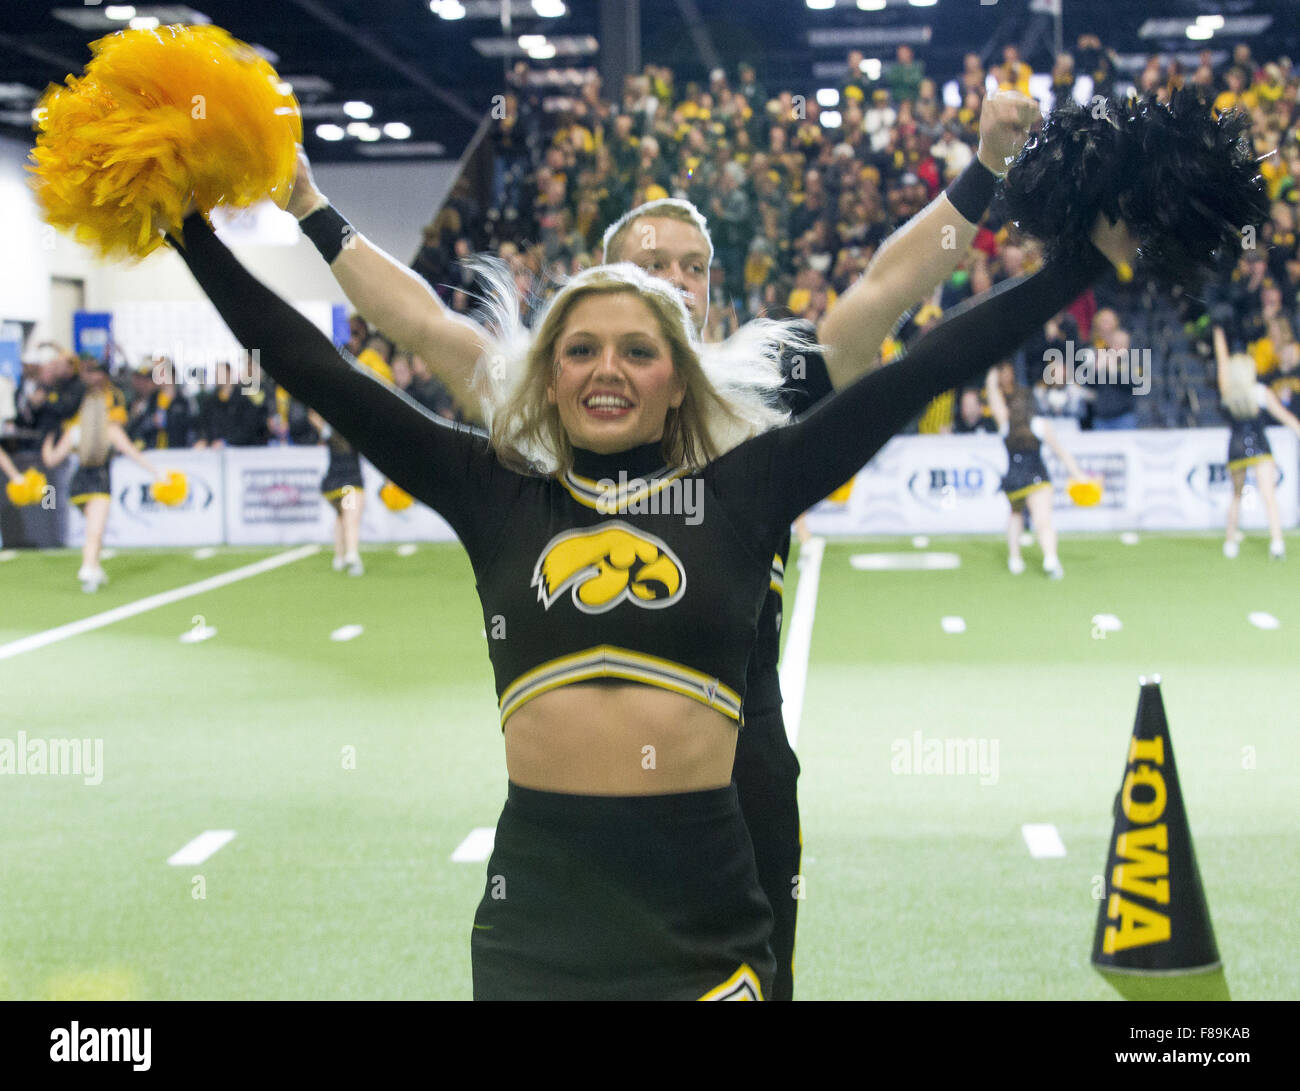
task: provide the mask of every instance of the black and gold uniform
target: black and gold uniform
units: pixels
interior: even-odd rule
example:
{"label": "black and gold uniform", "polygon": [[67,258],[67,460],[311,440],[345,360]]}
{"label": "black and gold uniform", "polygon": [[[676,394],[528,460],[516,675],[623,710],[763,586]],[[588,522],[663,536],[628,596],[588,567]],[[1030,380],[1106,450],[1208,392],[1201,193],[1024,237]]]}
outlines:
{"label": "black and gold uniform", "polygon": [[[791,541],[788,527],[772,564],[747,675],[744,729],[738,737],[733,777],[743,815],[752,840],[759,882],[771,906],[773,917],[771,943],[776,969],[769,1000],[793,999],[793,965],[798,903],[797,898],[802,842],[797,796],[799,764],[786,732],[778,672],[785,571],[789,558]],[[834,392],[823,358],[817,353],[803,352],[782,361],[785,372],[783,399],[793,415],[797,418]],[[812,323],[802,323],[801,335],[811,343],[817,338]]]}
{"label": "black and gold uniform", "polygon": [[[655,444],[607,457],[580,451],[572,471],[548,478],[505,468],[482,433],[434,416],[338,352],[309,322],[248,274],[197,215],[186,220],[182,256],[241,343],[260,347],[263,367],[296,397],[311,405],[387,477],[446,518],[470,555],[489,632],[496,614],[504,617],[509,639],[489,642],[502,720],[546,689],[600,677],[629,680],[683,694],[740,723],[746,702],[750,657],[776,557],[795,517],[847,479],[933,397],[985,371],[1110,266],[1098,252],[1068,268],[1050,264],[1035,276],[1003,284],[974,307],[958,307],[921,340],[904,362],[874,371],[791,424],[754,437],[695,472],[651,465],[661,460]],[[771,990],[770,912],[757,882],[752,848],[732,788],[672,796],[596,797],[527,791],[511,785],[471,942],[476,997],[761,997]],[[628,484],[614,495],[599,490],[601,478],[619,480],[615,468],[628,474]],[[687,487],[702,518],[681,517]]]}
{"label": "black and gold uniform", "polygon": [[1230,432],[1227,463],[1229,471],[1242,470],[1265,461],[1273,461],[1272,451],[1264,429],[1270,424],[1270,417],[1264,412],[1266,387],[1258,383],[1254,387],[1255,403],[1259,409],[1255,416],[1242,419],[1232,416],[1225,407],[1223,411],[1230,421]]}
{"label": "black and gold uniform", "polygon": [[[112,446],[106,444],[103,462],[89,463],[80,461],[69,482],[69,500],[79,508],[83,508],[88,501],[98,497],[111,498],[111,484],[110,465],[114,452]],[[120,426],[126,423],[126,410],[120,394],[115,387],[110,386],[103,395],[90,394],[86,397],[103,396],[109,401],[108,418],[109,422]],[[80,406],[77,415],[67,421],[66,428],[80,428]]]}
{"label": "black and gold uniform", "polygon": [[1012,512],[1024,512],[1026,499],[1031,493],[1044,489],[1052,489],[1052,483],[1041,453],[1041,441],[1039,419],[1035,418],[1022,427],[1013,426],[1004,439],[1008,455],[1008,470],[1001,483],[1001,487],[1011,504]]}
{"label": "black and gold uniform", "polygon": [[321,491],[325,499],[333,503],[339,503],[343,496],[352,490],[362,490],[363,484],[360,457],[352,446],[342,437],[332,432],[327,442],[329,459],[326,472],[321,481]]}

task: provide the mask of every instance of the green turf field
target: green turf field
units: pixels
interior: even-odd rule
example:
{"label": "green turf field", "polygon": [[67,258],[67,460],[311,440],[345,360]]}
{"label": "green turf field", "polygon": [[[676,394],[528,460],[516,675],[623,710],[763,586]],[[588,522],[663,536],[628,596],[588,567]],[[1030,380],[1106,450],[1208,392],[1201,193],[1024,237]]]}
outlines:
{"label": "green turf field", "polygon": [[[0,998],[469,998],[469,931],[485,867],[449,859],[473,828],[494,826],[505,791],[503,748],[473,575],[459,546],[424,546],[404,557],[391,547],[366,549],[363,580],[331,572],[326,552],[7,658],[11,642],[284,552],[224,549],[201,561],[190,551],[126,551],[105,563],[112,582],[94,597],[79,590],[74,553],[20,553],[0,561],[0,738],[102,738],[102,784],[74,776],[0,775]],[[800,998],[1116,999],[1117,992],[1088,966],[1097,909],[1094,878],[1102,873],[1142,673],[1160,673],[1180,778],[1232,998],[1300,997],[1300,810],[1300,590],[1300,536],[1290,536],[1291,561],[1271,564],[1258,534],[1229,562],[1212,535],[1068,538],[1061,549],[1067,579],[1053,584],[1035,570],[1009,576],[1003,543],[992,538],[933,538],[928,548],[959,553],[957,570],[858,572],[849,557],[869,551],[917,552],[909,540],[833,542],[824,554],[799,746],[805,856],[795,995]],[[996,776],[898,773],[895,740],[973,738],[998,746]],[[234,830],[238,836],[201,864],[169,867],[167,857],[205,830]],[[1033,859],[1020,832],[1024,823],[1054,823],[1068,851],[1063,859]],[[1260,629],[1247,620],[1257,610],[1277,617],[1277,629]],[[789,565],[786,620],[797,592],[797,565]],[[350,642],[329,639],[346,624],[364,627]],[[208,640],[181,642],[198,625],[217,630]],[[962,617],[965,632],[944,633],[942,617]],[[1123,628],[1100,630],[1097,614],[1115,614]]]}

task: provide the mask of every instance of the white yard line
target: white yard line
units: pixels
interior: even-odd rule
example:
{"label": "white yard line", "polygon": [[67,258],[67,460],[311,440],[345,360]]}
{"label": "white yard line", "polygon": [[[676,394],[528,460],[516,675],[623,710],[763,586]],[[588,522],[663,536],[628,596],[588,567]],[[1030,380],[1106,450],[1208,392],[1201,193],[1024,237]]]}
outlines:
{"label": "white yard line", "polygon": [[1022,835],[1033,858],[1058,858],[1066,856],[1066,850],[1057,828],[1052,824],[1023,824]]}
{"label": "white yard line", "polygon": [[780,685],[783,696],[783,715],[788,738],[792,749],[797,745],[806,685],[807,670],[825,542],[822,537],[814,537],[800,547],[798,558],[798,579],[794,606],[779,673]]}
{"label": "white yard line", "polygon": [[474,828],[454,851],[451,856],[451,860],[455,862],[480,862],[488,860],[494,847],[495,828],[491,827]]}
{"label": "white yard line", "polygon": [[114,623],[224,586],[294,562],[319,552],[317,544],[300,547],[231,571],[111,609],[102,613],[35,634],[0,646],[0,660],[10,658]]}
{"label": "white yard line", "polygon": [[229,842],[237,835],[235,830],[208,830],[197,836],[168,858],[167,863],[173,866],[192,866],[202,863]]}

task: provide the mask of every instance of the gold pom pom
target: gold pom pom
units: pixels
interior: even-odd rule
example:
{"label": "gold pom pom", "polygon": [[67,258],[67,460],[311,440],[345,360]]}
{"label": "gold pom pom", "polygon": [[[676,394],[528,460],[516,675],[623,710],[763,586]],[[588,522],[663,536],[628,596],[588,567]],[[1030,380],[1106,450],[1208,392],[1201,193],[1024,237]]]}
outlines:
{"label": "gold pom pom", "polygon": [[141,258],[162,245],[164,232],[180,233],[182,215],[191,201],[205,213],[220,204],[243,208],[269,197],[283,208],[292,189],[302,125],[297,103],[272,67],[248,46],[213,25],[121,31],[91,44],[94,55],[82,77],[68,76],[65,87],[51,85],[40,102],[32,184],[50,225],[73,230],[77,239],[110,258]]}
{"label": "gold pom pom", "polygon": [[47,478],[42,472],[34,468],[28,468],[21,477],[6,483],[6,493],[14,506],[26,506],[39,502],[43,497],[47,484]]}
{"label": "gold pom pom", "polygon": [[1094,480],[1075,479],[1070,481],[1067,490],[1071,499],[1077,506],[1086,507],[1094,506],[1100,502],[1103,492],[1101,483]]}
{"label": "gold pom pom", "polygon": [[413,500],[412,496],[391,482],[386,482],[380,491],[380,497],[386,507],[393,511],[402,511],[412,506]]}
{"label": "gold pom pom", "polygon": [[166,479],[161,482],[154,482],[150,489],[153,499],[167,506],[176,506],[183,502],[188,494],[188,481],[186,475],[182,472],[173,470],[168,473]]}

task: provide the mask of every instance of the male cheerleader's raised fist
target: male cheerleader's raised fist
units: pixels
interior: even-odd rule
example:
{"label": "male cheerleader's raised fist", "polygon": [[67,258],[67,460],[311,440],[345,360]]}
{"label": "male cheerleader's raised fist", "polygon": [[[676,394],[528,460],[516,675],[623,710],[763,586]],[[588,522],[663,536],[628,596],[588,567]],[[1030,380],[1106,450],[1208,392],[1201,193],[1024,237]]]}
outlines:
{"label": "male cheerleader's raised fist", "polygon": [[988,97],[982,106],[980,118],[980,140],[977,156],[984,166],[998,176],[1004,176],[1025,143],[1033,126],[1041,120],[1042,115],[1036,101],[1016,91],[1002,90]]}

